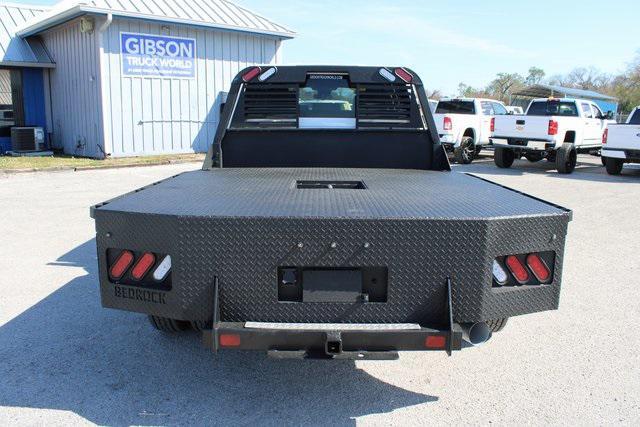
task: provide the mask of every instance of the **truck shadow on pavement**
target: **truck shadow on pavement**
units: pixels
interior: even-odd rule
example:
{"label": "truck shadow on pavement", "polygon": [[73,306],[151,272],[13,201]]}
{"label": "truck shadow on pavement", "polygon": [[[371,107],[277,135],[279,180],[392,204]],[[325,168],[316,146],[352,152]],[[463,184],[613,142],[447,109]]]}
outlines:
{"label": "truck shadow on pavement", "polygon": [[202,346],[199,333],[167,335],[152,329],[144,315],[100,308],[94,240],[90,240],[61,257],[53,265],[82,267],[88,273],[71,281],[0,328],[0,406],[35,408],[69,411],[99,425],[164,424],[306,424],[355,424],[355,416],[390,412],[396,409],[436,401],[436,397],[408,391],[375,378],[348,361],[280,361],[269,359],[262,353],[229,353],[216,356]]}

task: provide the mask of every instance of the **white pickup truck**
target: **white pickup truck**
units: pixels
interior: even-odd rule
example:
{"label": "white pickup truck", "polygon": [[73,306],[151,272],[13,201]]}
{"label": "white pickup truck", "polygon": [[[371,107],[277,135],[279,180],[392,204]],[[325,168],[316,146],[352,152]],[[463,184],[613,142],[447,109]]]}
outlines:
{"label": "white pickup truck", "polygon": [[630,114],[625,124],[621,124],[609,125],[606,131],[601,152],[602,156],[607,172],[612,175],[616,175],[621,173],[624,163],[640,163],[640,106],[638,106]]}
{"label": "white pickup truck", "polygon": [[533,163],[544,158],[551,162],[555,162],[558,172],[568,174],[575,169],[578,153],[590,153],[598,156],[608,124],[615,123],[610,112],[604,114],[596,104],[589,100],[562,98],[544,98],[531,100],[525,115],[512,115],[496,117],[493,134],[491,140],[495,147],[494,160],[496,165],[501,168],[510,168],[516,158],[524,157]]}
{"label": "white pickup truck", "polygon": [[493,127],[494,117],[509,114],[504,104],[496,100],[475,98],[453,98],[440,100],[436,108],[434,117],[441,142],[448,152],[453,152],[456,162],[464,164],[470,164],[484,145],[488,145]]}

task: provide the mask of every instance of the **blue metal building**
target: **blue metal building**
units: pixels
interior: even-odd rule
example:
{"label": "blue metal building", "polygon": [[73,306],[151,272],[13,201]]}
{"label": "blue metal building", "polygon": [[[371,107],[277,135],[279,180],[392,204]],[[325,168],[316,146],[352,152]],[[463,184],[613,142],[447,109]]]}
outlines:
{"label": "blue metal building", "polygon": [[[282,56],[281,43],[295,35],[292,31],[227,0],[91,0],[77,3],[62,2],[48,10],[20,5],[5,5],[6,14],[0,11],[0,21],[6,25],[18,12],[26,17],[7,31],[4,55],[0,68],[12,66],[20,71],[22,78],[22,101],[13,96],[12,103],[24,105],[24,125],[44,125],[52,147],[71,154],[96,158],[173,153],[205,152],[212,140],[217,125],[220,106],[235,74],[244,67],[256,64],[279,64]],[[10,80],[13,94],[15,90],[13,73]]]}
{"label": "blue metal building", "polygon": [[29,6],[18,4],[5,3],[0,5],[0,73],[0,153],[9,150],[11,146],[10,133],[11,126],[40,126],[48,130],[46,106],[48,71],[56,66],[48,55],[40,39],[36,37],[32,38],[15,38],[15,32],[22,26],[47,10],[41,6]]}

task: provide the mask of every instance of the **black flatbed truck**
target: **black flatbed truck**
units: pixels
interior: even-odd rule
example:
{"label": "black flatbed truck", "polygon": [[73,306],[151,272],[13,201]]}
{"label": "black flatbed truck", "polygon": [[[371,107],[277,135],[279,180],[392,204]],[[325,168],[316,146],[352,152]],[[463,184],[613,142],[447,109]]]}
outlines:
{"label": "black flatbed truck", "polygon": [[191,327],[202,330],[205,344],[214,350],[262,350],[274,357],[309,357],[375,359],[395,358],[400,350],[452,351],[462,349],[462,338],[474,344],[485,342],[509,317],[558,308],[565,238],[571,211],[469,174],[451,172],[419,77],[409,69],[397,67],[264,66],[246,68],[234,78],[214,141],[201,170],[181,174],[92,207],[91,214],[95,219],[102,306],[148,314],[155,328],[171,332]]}

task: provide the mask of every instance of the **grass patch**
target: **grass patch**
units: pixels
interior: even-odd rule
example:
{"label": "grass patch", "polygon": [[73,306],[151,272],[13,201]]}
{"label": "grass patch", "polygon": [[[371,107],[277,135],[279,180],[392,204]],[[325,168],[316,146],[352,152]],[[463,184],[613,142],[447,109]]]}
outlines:
{"label": "grass patch", "polygon": [[204,160],[204,154],[181,154],[177,155],[163,155],[136,157],[112,158],[101,160],[63,155],[57,155],[45,157],[22,157],[0,156],[0,170],[5,171],[40,170],[86,168],[100,168],[165,164],[190,161],[199,162]]}

